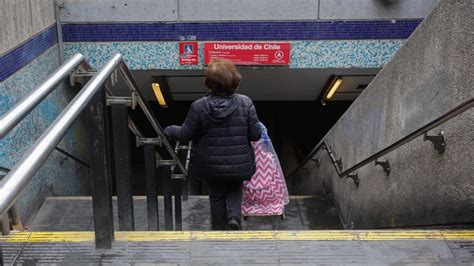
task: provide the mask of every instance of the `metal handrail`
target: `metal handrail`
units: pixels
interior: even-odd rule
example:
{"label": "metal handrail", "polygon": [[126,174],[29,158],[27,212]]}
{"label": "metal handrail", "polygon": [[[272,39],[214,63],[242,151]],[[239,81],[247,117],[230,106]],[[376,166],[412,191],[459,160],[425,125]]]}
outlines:
{"label": "metal handrail", "polygon": [[326,150],[337,173],[340,178],[347,176],[354,179],[355,182],[358,186],[359,180],[357,175],[349,175],[369,163],[385,155],[425,133],[430,130],[455,117],[466,111],[474,106],[474,98],[471,98],[435,119],[390,145],[378,152],[359,162],[346,170],[342,171],[341,161],[337,160],[329,145],[327,144],[325,140],[321,141],[288,177],[291,178],[310,160],[321,150]]}
{"label": "metal handrail", "polygon": [[156,119],[152,113],[151,109],[146,100],[145,101],[143,96],[137,88],[138,88],[132,75],[127,65],[122,61],[119,65],[119,69],[125,82],[132,93],[136,93],[134,94],[137,95],[137,102],[140,107],[149,121],[155,131],[161,139],[161,142],[184,175],[187,175],[187,170],[178,157],[168,140],[163,130]]}
{"label": "metal handrail", "polygon": [[33,90],[28,96],[24,98],[6,113],[0,117],[0,140],[4,137],[27,115],[48,95],[53,91],[61,81],[69,75],[71,71],[80,65],[85,63],[85,59],[83,55],[78,53],[76,54],[63,64],[49,76],[48,76],[44,82]]}
{"label": "metal handrail", "polygon": [[[175,162],[184,175],[187,175],[188,171],[186,166],[184,166],[171,146],[163,130],[156,119],[152,113],[151,108],[146,101],[141,93],[138,89],[134,79],[127,65],[123,62],[119,65],[119,69],[125,82],[131,93],[136,95],[137,103],[142,110],[156,133],[160,138],[161,142],[165,147],[168,152],[172,157]],[[128,122],[129,128],[136,137],[143,138],[144,136],[138,129],[132,118],[129,115]],[[108,96],[114,96],[111,90],[106,87],[106,91]],[[158,158],[162,158],[157,151],[154,155]]]}
{"label": "metal handrail", "polygon": [[32,147],[12,169],[8,175],[4,178],[0,184],[0,216],[3,216],[6,212],[13,204],[21,191],[29,182],[36,172],[43,164],[70,127],[84,109],[98,92],[112,72],[115,70],[122,61],[122,56],[117,54],[95,75],[66,107],[51,125],[41,136]]}
{"label": "metal handrail", "polygon": [[[137,95],[137,102],[143,111],[157,133],[161,138],[163,144],[173,158],[174,163],[179,167],[183,174],[187,175],[187,171],[173,150],[165,135],[163,130],[153,115],[150,108],[144,98],[138,90],[134,79],[131,73],[120,54],[116,54],[94,75],[84,87],[66,107],[56,119],[46,130],[29,150],[0,183],[0,216],[2,216],[14,203],[20,192],[28,183],[36,172],[43,164],[73,123],[88,104],[104,85],[109,76],[118,68],[122,74],[124,80],[132,94]],[[9,121],[16,121],[18,122],[32,110],[48,93],[51,89],[49,85],[33,96],[27,97],[27,102],[34,107],[28,106],[22,103],[20,108],[14,107],[14,111],[21,113],[19,114],[15,113]],[[78,61],[83,63],[86,70],[90,69],[89,65],[85,61],[82,55],[77,55],[72,59],[68,60],[66,64]],[[52,75],[51,82],[49,78],[48,80],[51,84],[60,76],[64,75],[62,71],[56,71],[58,77]],[[64,67],[60,67],[68,74],[71,69]],[[16,122],[9,122],[10,125]],[[136,130],[136,125],[132,127]]]}

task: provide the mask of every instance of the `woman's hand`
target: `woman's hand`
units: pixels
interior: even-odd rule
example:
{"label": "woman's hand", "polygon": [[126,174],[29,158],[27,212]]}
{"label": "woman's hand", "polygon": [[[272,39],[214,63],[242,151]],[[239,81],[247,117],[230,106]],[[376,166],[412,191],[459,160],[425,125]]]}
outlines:
{"label": "woman's hand", "polygon": [[173,125],[166,127],[164,130],[165,135],[169,138],[167,139],[176,140],[178,139],[179,132],[181,127],[176,125]]}

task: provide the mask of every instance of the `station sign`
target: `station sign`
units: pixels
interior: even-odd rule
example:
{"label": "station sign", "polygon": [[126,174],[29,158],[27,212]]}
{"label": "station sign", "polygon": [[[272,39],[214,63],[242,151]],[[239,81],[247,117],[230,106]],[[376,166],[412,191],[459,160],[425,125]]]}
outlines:
{"label": "station sign", "polygon": [[180,42],[179,45],[179,59],[180,65],[197,65],[198,63],[198,43],[196,42]]}
{"label": "station sign", "polygon": [[218,58],[226,59],[231,61],[237,65],[289,65],[290,61],[290,49],[291,47],[289,42],[204,42],[204,64],[206,65],[210,63],[213,59]]}

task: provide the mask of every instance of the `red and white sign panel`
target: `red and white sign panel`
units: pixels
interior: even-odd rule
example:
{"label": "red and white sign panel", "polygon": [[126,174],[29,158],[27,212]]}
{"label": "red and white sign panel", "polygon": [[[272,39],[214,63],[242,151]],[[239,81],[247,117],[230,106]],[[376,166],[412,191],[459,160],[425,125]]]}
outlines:
{"label": "red and white sign panel", "polygon": [[290,42],[206,42],[204,45],[204,64],[206,65],[210,63],[213,59],[218,58],[226,59],[231,61],[237,65],[289,65],[290,61]]}
{"label": "red and white sign panel", "polygon": [[180,42],[179,45],[179,55],[180,65],[197,65],[198,63],[198,43],[196,42]]}

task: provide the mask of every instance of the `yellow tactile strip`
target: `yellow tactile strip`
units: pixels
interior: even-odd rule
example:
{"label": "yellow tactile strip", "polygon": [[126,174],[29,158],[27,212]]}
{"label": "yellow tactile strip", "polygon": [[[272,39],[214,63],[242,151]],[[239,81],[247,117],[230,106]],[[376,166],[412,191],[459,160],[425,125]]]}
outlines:
{"label": "yellow tactile strip", "polygon": [[[135,242],[164,241],[251,241],[255,240],[292,241],[342,241],[349,240],[372,241],[413,240],[461,240],[474,241],[474,230],[351,230],[320,230],[316,231],[216,231],[194,231],[172,232],[149,232],[145,231],[127,232],[116,232],[115,237],[116,241],[131,241]],[[94,232],[23,232],[21,233],[15,233],[9,236],[0,237],[0,241],[9,242],[81,242],[94,241]]]}

